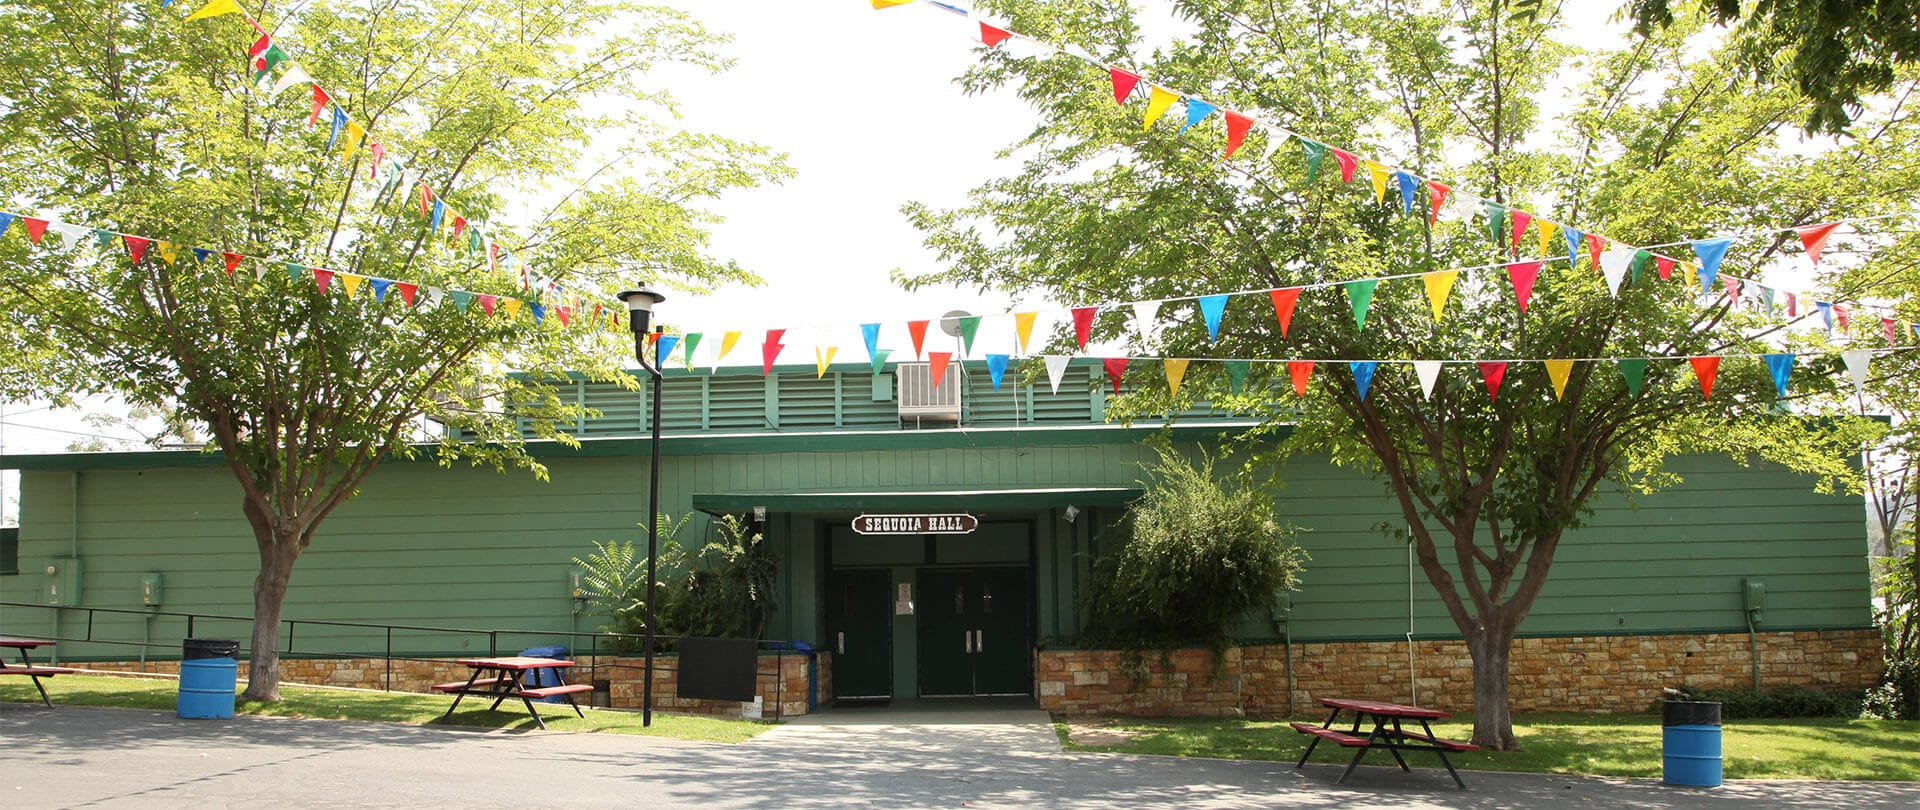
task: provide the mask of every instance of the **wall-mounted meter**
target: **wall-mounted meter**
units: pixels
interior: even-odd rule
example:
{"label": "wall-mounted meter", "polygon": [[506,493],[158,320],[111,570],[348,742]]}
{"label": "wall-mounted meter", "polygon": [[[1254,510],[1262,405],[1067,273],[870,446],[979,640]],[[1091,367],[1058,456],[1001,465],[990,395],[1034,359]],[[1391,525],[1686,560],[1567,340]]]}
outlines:
{"label": "wall-mounted meter", "polygon": [[46,568],[47,578],[44,595],[46,604],[61,606],[75,606],[80,603],[81,593],[81,575],[82,567],[80,558],[57,558],[52,560]]}
{"label": "wall-mounted meter", "polygon": [[163,581],[161,573],[153,572],[142,575],[140,582],[140,592],[141,604],[146,607],[159,607],[163,601],[162,585]]}
{"label": "wall-mounted meter", "polygon": [[1755,579],[1743,579],[1742,586],[1743,607],[1746,611],[1751,624],[1757,625],[1762,623],[1762,614],[1764,607],[1766,588],[1764,581]]}

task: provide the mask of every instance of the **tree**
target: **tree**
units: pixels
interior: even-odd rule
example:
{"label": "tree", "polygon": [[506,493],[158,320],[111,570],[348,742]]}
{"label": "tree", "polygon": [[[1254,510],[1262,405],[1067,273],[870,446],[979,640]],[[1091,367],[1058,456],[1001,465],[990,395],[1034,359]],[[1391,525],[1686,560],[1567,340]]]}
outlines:
{"label": "tree", "polygon": [[[1291,125],[1305,136],[1262,158],[1273,133],[1251,135],[1239,156],[1222,164],[1224,134],[1206,123],[1175,136],[1179,112],[1143,131],[1140,104],[1116,106],[1105,71],[1081,61],[989,50],[962,81],[972,89],[1013,84],[1043,119],[1012,151],[1023,158],[1016,175],[987,182],[959,209],[906,209],[952,268],[907,283],[951,282],[1051,295],[1064,304],[1150,300],[1376,279],[1377,284],[1303,289],[1288,329],[1265,304],[1229,306],[1217,343],[1197,324],[1170,328],[1144,351],[1167,357],[1287,359],[1310,371],[1308,394],[1296,399],[1286,365],[1255,363],[1242,384],[1216,364],[1196,363],[1178,397],[1130,366],[1135,391],[1109,407],[1119,417],[1177,412],[1200,399],[1266,420],[1256,439],[1292,432],[1270,455],[1316,455],[1375,475],[1401,512],[1386,529],[1407,540],[1470,651],[1475,679],[1475,743],[1497,751],[1515,748],[1508,697],[1509,646],[1545,583],[1563,535],[1587,519],[1594,496],[1615,488],[1645,492],[1678,480],[1662,463],[1676,454],[1706,451],[1765,458],[1819,474],[1827,487],[1855,479],[1846,461],[1861,437],[1856,423],[1788,418],[1758,354],[1821,346],[1821,335],[1790,329],[1724,297],[1702,298],[1682,267],[1668,280],[1650,255],[1613,294],[1585,256],[1568,270],[1566,245],[1529,228],[1513,247],[1508,210],[1523,210],[1631,245],[1670,244],[1721,232],[1780,227],[1875,212],[1891,182],[1861,171],[1825,177],[1822,195],[1801,172],[1861,155],[1842,150],[1812,159],[1780,150],[1776,135],[1800,104],[1781,90],[1755,94],[1737,86],[1719,57],[1685,62],[1680,29],[1640,48],[1583,53],[1553,35],[1557,18],[1514,24],[1501,3],[1391,4],[1374,11],[1321,3],[1181,0],[1173,6],[1191,29],[1187,38],[1142,55],[1129,8],[1104,4],[993,3],[1019,32],[1078,47],[1175,90],[1199,91],[1220,108]],[[1393,189],[1378,203],[1362,166],[1345,188],[1329,144],[1364,155],[1402,155],[1406,171],[1451,184],[1454,201],[1425,216],[1435,190],[1422,188],[1406,213]],[[1794,375],[1791,408],[1832,389],[1831,359],[1809,360]],[[1532,255],[1549,260],[1523,313],[1502,264]],[[1726,271],[1764,266],[1791,241],[1790,232],[1770,242],[1740,241]],[[1548,100],[1577,98],[1562,137],[1543,132]],[[1549,82],[1578,56],[1592,66],[1584,86],[1561,90]],[[1448,359],[1429,398],[1411,363]],[[1425,282],[1456,285],[1436,320]],[[1550,358],[1658,358],[1646,363],[1573,362],[1548,370]],[[1119,318],[1104,319],[1096,332],[1109,341],[1127,337]],[[1380,363],[1364,394],[1356,374],[1355,361]],[[1687,358],[1724,356],[1727,362],[1697,375]],[[1911,150],[1882,157],[1912,165]],[[1478,367],[1470,359],[1525,361]]]}
{"label": "tree", "polygon": [[[29,364],[45,358],[85,369],[93,389],[114,391],[136,405],[179,408],[198,422],[238,482],[259,553],[247,699],[277,700],[279,618],[294,564],[329,515],[386,459],[418,457],[544,472],[523,448],[522,427],[560,442],[577,414],[551,385],[569,370],[633,386],[621,363],[631,345],[609,316],[594,317],[613,285],[669,279],[685,287],[754,279],[741,268],[706,257],[704,199],[787,175],[782,157],[716,136],[674,132],[654,119],[673,110],[670,97],[645,85],[649,69],[671,62],[720,71],[719,38],[676,12],[619,2],[572,3],[563,8],[496,0],[456,4],[315,2],[267,25],[276,47],[323,85],[361,131],[306,125],[314,94],[304,82],[272,99],[265,90],[287,65],[256,77],[243,52],[260,34],[238,13],[194,22],[154,1],[31,2],[1,10],[0,200],[104,231],[57,227],[37,248],[16,233],[0,242],[0,294],[34,355],[8,355],[7,375],[42,382],[33,393],[59,395],[60,376]],[[458,226],[486,227],[489,249],[477,252]],[[222,252],[267,258],[225,273]],[[509,250],[508,271],[492,272],[491,243]],[[561,195],[543,214],[523,198],[541,192]],[[153,237],[147,254],[108,231]],[[428,219],[423,188],[447,207]],[[537,289],[518,267],[542,278]]]}

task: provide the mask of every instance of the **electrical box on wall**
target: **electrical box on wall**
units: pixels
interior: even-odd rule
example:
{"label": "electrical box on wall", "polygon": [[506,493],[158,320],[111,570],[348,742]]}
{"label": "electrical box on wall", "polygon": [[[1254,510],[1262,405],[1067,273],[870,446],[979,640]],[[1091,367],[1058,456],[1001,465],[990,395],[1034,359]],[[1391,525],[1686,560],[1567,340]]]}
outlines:
{"label": "electrical box on wall", "polygon": [[1764,581],[1753,579],[1743,579],[1742,586],[1743,606],[1751,623],[1756,625],[1762,623],[1762,614],[1764,607],[1766,589]]}
{"label": "electrical box on wall", "polygon": [[140,582],[140,592],[141,604],[146,607],[157,607],[161,605],[163,600],[162,585],[163,581],[161,573],[153,572],[142,575]]}
{"label": "electrical box on wall", "polygon": [[45,593],[45,604],[61,606],[75,606],[80,603],[82,566],[80,558],[54,558],[46,568],[47,579]]}

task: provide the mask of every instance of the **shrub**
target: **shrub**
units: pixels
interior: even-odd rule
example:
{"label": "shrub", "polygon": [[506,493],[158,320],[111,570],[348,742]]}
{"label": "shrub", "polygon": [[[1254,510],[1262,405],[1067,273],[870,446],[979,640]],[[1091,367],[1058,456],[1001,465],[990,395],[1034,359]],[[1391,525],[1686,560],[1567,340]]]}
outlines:
{"label": "shrub", "polygon": [[1853,718],[1860,714],[1862,701],[1861,692],[1832,693],[1818,691],[1803,686],[1788,686],[1765,692],[1748,689],[1698,690],[1683,686],[1681,691],[1689,695],[1692,700],[1722,703],[1721,711],[1723,719],[1798,718],[1832,717]]}

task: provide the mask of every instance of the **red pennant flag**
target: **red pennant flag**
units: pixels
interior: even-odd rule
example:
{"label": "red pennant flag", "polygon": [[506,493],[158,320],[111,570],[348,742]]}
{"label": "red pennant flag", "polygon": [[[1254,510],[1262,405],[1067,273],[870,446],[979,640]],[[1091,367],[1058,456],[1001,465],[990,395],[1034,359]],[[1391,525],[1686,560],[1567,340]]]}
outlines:
{"label": "red pennant flag", "polygon": [[1227,132],[1227,144],[1224,159],[1230,159],[1234,152],[1239,149],[1248,133],[1253,122],[1251,118],[1232,111],[1225,111],[1224,115]]}
{"label": "red pennant flag", "polygon": [[335,274],[331,271],[319,268],[310,268],[320,291],[324,293],[328,291],[331,282]]}
{"label": "red pennant flag", "polygon": [[496,297],[491,295],[480,295],[478,298],[484,313],[490,316],[494,314],[496,303]]}
{"label": "red pennant flag", "polygon": [[497,274],[499,270],[500,247],[497,243],[488,242],[488,256],[490,272]]}
{"label": "red pennant flag", "polygon": [[1490,400],[1497,401],[1497,393],[1501,385],[1508,363],[1499,361],[1483,361],[1478,363],[1484,381],[1490,395]]}
{"label": "red pennant flag", "polygon": [[130,235],[122,235],[127,250],[133,261],[137,263],[141,261],[150,243],[148,238]]}
{"label": "red pennant flag", "polygon": [[1312,361],[1289,361],[1287,365],[1293,388],[1297,396],[1305,397],[1310,377],[1316,363]]}
{"label": "red pennant flag", "polygon": [[1532,219],[1532,215],[1528,212],[1516,209],[1510,209],[1509,213],[1512,224],[1512,236],[1511,240],[1513,255],[1517,258],[1521,239]]}
{"label": "red pennant flag", "polygon": [[[773,336],[773,332],[769,331],[769,341],[763,345],[763,376],[769,375],[777,357],[784,348]],[[783,330],[776,330],[783,333]]]}
{"label": "red pennant flag", "polygon": [[1826,224],[1799,227],[1795,229],[1812,263],[1817,266],[1827,240],[1832,231],[1842,223],[1830,223]]}
{"label": "red pennant flag", "polygon": [[929,320],[908,321],[908,327],[915,351],[916,360],[923,356],[922,347],[929,324]]}
{"label": "red pennant flag", "polygon": [[1689,359],[1700,385],[1705,400],[1709,398],[1721,359],[1717,356],[1696,356]]}
{"label": "red pennant flag", "polygon": [[932,387],[937,389],[941,384],[953,356],[953,352],[932,352],[928,354],[930,362],[930,371]]}
{"label": "red pennant flag", "polygon": [[1103,360],[1105,371],[1110,381],[1115,394],[1119,393],[1124,372],[1130,359],[1124,358],[1108,358]]}
{"label": "red pennant flag", "polygon": [[1834,306],[1833,311],[1841,331],[1845,332],[1850,329],[1850,311],[1844,307]]}
{"label": "red pennant flag", "polygon": [[403,282],[398,282],[395,286],[405,302],[408,306],[413,306],[416,302],[418,288],[416,284]]}
{"label": "red pennant flag", "polygon": [[1110,73],[1116,102],[1124,105],[1134,89],[1141,80],[1140,75],[1115,67],[1110,67]]}
{"label": "red pennant flag", "polygon": [[569,307],[561,306],[555,306],[553,309],[563,327],[568,326],[570,322],[571,310]]}
{"label": "red pennant flag", "polygon": [[222,253],[225,260],[225,271],[226,275],[231,276],[235,271],[243,259],[243,255],[232,253]]}
{"label": "red pennant flag", "polygon": [[50,224],[48,220],[28,217],[20,217],[32,242],[36,245],[40,243]]}
{"label": "red pennant flag", "polygon": [[430,213],[431,205],[434,198],[434,193],[426,184],[422,183],[418,185],[420,192],[420,216],[425,217]]}
{"label": "red pennant flag", "polygon": [[462,235],[469,222],[462,216],[455,214],[452,231],[452,237],[457,238]]}
{"label": "red pennant flag", "polygon": [[1290,325],[1290,320],[1293,313],[1302,288],[1294,287],[1270,291],[1270,295],[1282,332],[1283,338],[1287,336]]}
{"label": "red pennant flag", "polygon": [[1898,346],[1898,331],[1895,319],[1883,317],[1882,320],[1884,332],[1889,345],[1894,346]]}
{"label": "red pennant flag", "polygon": [[1336,148],[1329,148],[1339,165],[1343,183],[1351,183],[1358,164],[1358,159],[1355,155]]}
{"label": "red pennant flag", "polygon": [[312,111],[308,123],[310,128],[316,124],[318,118],[325,107],[332,100],[330,96],[318,83],[312,85]]}
{"label": "red pennant flag", "polygon": [[1098,311],[1098,307],[1082,307],[1072,309],[1072,311],[1079,348],[1084,351],[1089,343],[1091,326]]}
{"label": "red pennant flag", "polygon": [[1600,270],[1600,255],[1604,247],[1606,240],[1599,235],[1589,233],[1584,237],[1588,248],[1593,269]]}
{"label": "red pennant flag", "polygon": [[1675,265],[1675,261],[1668,257],[1656,254],[1655,259],[1656,269],[1659,276],[1662,280],[1666,280],[1670,279]]}
{"label": "red pennant flag", "polygon": [[1791,292],[1786,294],[1786,298],[1787,312],[1790,317],[1797,317],[1797,295]]}
{"label": "red pennant flag", "polygon": [[377,141],[372,141],[369,146],[369,180],[378,179],[378,172],[385,155],[385,150],[383,144]]}
{"label": "red pennant flag", "polygon": [[1526,313],[1532,290],[1542,267],[1542,261],[1530,261],[1507,264],[1507,272],[1514,287],[1520,311]]}
{"label": "red pennant flag", "polygon": [[1433,225],[1437,220],[1437,216],[1450,190],[1449,186],[1431,180],[1426,183],[1429,189],[1430,209],[1429,226]]}
{"label": "red pennant flag", "polygon": [[1013,35],[1011,32],[995,27],[984,22],[980,23],[982,41],[989,49],[993,48]]}

